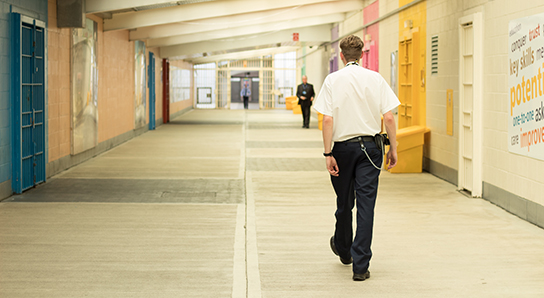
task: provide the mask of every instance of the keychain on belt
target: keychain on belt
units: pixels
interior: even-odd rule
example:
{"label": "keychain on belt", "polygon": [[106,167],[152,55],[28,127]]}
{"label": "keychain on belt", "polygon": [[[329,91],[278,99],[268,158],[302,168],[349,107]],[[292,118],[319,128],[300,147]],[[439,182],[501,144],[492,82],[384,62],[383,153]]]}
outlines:
{"label": "keychain on belt", "polygon": [[[366,150],[366,147],[363,142],[362,137],[358,137],[358,138],[360,145],[362,151],[364,152],[368,159],[371,163],[377,170],[381,170],[381,167],[377,167],[369,156]],[[383,150],[382,153],[383,155]],[[383,163],[383,160],[382,161]]]}

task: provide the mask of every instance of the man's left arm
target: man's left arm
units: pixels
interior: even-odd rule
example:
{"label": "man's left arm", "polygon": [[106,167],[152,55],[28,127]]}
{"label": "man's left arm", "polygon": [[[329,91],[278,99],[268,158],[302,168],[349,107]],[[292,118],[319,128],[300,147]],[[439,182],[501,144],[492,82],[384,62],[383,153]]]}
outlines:
{"label": "man's left arm", "polygon": [[[333,123],[333,117],[327,115],[323,115],[323,128],[322,132],[324,147],[324,153],[332,153],[332,145]],[[339,176],[339,169],[335,159],[332,155],[326,157],[326,166],[329,173],[333,176]]]}
{"label": "man's left arm", "polygon": [[311,97],[311,101],[313,102],[315,97],[315,93],[313,85],[309,85],[311,86],[311,92],[312,96]]}

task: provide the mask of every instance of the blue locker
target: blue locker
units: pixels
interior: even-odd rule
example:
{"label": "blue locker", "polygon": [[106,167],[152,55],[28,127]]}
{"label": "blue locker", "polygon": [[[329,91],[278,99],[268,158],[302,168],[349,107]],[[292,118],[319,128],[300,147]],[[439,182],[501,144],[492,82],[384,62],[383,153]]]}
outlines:
{"label": "blue locker", "polygon": [[149,59],[148,76],[149,98],[149,130],[154,130],[156,126],[155,121],[155,65],[155,58],[153,53],[149,51]]}
{"label": "blue locker", "polygon": [[25,190],[44,182],[46,178],[45,133],[45,71],[45,23],[19,15],[21,14],[11,13],[11,76],[11,90],[13,118],[12,134],[13,138],[13,165],[12,188],[15,193],[21,193]]}

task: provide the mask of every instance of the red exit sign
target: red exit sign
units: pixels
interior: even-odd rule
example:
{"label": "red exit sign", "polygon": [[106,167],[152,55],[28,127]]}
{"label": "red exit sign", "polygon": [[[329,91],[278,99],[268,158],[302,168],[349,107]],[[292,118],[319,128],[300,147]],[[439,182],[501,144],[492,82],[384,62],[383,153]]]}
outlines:
{"label": "red exit sign", "polygon": [[293,33],[293,41],[299,41],[299,33]]}

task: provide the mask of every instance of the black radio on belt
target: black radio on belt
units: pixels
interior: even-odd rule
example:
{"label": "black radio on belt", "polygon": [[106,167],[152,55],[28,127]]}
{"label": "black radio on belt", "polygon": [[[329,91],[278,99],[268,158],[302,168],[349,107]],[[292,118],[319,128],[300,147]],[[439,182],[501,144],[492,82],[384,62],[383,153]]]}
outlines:
{"label": "black radio on belt", "polygon": [[386,145],[390,145],[390,141],[387,134],[385,133],[381,134],[377,134],[374,136],[374,140],[378,149],[379,149],[383,152],[385,152],[384,147]]}

